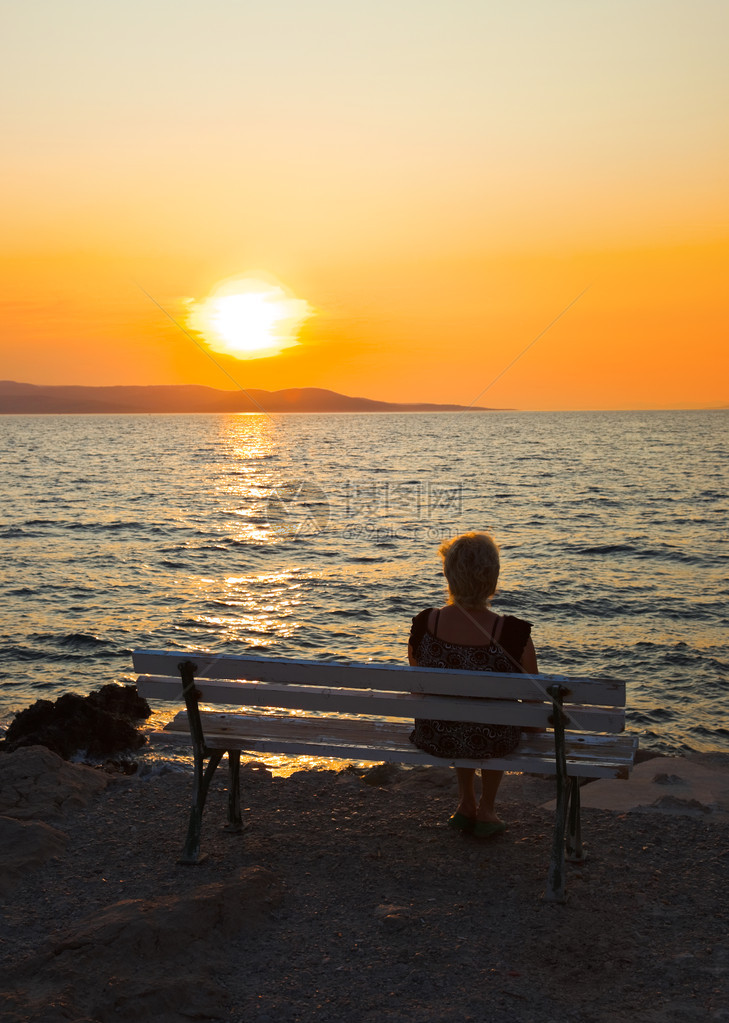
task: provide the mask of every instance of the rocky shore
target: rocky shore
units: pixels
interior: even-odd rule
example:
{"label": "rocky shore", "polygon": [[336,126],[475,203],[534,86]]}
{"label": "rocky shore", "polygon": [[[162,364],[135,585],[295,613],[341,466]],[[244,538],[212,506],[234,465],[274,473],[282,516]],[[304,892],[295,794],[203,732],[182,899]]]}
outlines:
{"label": "rocky shore", "polygon": [[[623,808],[585,808],[582,823],[589,860],[569,869],[566,905],[542,902],[551,836],[552,781],[511,775],[504,780],[500,810],[509,826],[505,836],[483,842],[452,832],[445,823],[453,807],[454,779],[447,768],[308,771],[281,779],[254,762],[241,771],[245,828],[238,836],[224,831],[226,774],[221,770],[210,791],[203,832],[204,865],[189,868],[177,864],[190,801],[190,773],[162,767],[127,777],[66,763],[45,748],[30,747],[0,756],[0,893],[2,900],[0,1018],[8,1023],[24,1021],[225,1021],[229,1023],[472,1021],[543,1023],[669,1023],[729,1020],[729,806],[692,797],[686,788],[691,770],[717,777],[724,793],[729,772],[726,759],[658,760],[642,765],[642,787],[661,786],[662,797]],[[602,801],[633,783],[608,782],[612,787]]]}

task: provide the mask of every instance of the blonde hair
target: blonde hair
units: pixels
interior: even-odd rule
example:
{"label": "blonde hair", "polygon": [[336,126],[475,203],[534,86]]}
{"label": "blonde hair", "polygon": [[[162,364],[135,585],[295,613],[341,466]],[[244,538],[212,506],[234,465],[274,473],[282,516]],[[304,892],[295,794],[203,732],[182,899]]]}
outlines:
{"label": "blonde hair", "polygon": [[443,569],[448,585],[449,594],[448,604],[456,604],[470,610],[485,609],[496,590],[500,567],[499,552],[495,542],[488,534],[471,532],[463,534],[443,543],[439,549],[443,562]]}

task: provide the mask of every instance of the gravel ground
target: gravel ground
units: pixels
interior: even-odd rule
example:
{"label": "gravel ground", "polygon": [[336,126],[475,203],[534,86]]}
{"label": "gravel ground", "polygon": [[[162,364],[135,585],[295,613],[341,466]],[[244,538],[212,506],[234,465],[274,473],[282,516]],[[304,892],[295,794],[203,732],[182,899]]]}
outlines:
{"label": "gravel ground", "polygon": [[[553,817],[541,804],[552,796],[551,781],[506,777],[499,811],[509,826],[505,835],[481,842],[447,828],[456,786],[448,769],[388,770],[377,786],[354,771],[310,771],[276,779],[263,769],[242,771],[245,831],[234,836],[219,827],[225,818],[224,771],[211,789],[202,833],[206,862],[193,868],[177,865],[190,801],[190,775],[176,772],[116,779],[93,802],[55,825],[70,837],[65,853],[24,876],[5,901],[0,949],[3,959],[3,1021],[222,1020],[232,1023],[457,1021],[615,1023],[729,1020],[728,823],[645,811],[625,813],[583,809],[587,863],[568,868],[568,899],[564,906],[543,902]],[[192,904],[173,907],[190,892],[222,892],[220,885],[243,874],[256,890],[217,931]],[[110,908],[154,920],[155,943],[97,926]],[[172,931],[162,930],[166,918],[176,921]]]}

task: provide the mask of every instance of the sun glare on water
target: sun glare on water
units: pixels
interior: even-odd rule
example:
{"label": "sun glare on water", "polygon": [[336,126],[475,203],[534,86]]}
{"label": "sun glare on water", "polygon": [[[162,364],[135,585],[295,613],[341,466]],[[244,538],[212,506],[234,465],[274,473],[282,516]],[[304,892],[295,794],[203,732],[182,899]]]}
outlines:
{"label": "sun glare on water", "polygon": [[254,277],[241,277],[223,283],[201,302],[191,304],[189,319],[190,326],[202,335],[210,348],[219,353],[242,359],[269,357],[297,344],[300,329],[304,321],[313,314],[313,310],[306,301],[293,297],[279,284]]}

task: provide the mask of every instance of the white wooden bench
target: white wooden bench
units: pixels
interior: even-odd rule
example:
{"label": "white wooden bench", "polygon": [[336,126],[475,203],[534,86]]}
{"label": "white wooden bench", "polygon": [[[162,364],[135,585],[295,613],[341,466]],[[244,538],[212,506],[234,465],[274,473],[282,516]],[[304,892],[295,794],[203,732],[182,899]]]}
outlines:
{"label": "white wooden bench", "polygon": [[[580,826],[579,778],[627,778],[634,760],[638,738],[625,734],[625,684],[613,680],[444,670],[368,663],[347,664],[188,652],[134,651],[133,660],[139,693],[149,699],[182,702],[187,705],[160,734],[192,743],[194,752],[194,785],[188,831],[180,863],[199,863],[202,814],[210,781],[225,752],[229,763],[229,827],[240,830],[239,753],[304,755],[349,760],[479,768],[556,775],[557,799],[555,828],[545,898],[562,901],[565,893],[565,848],[570,861],[583,860]],[[438,758],[414,748],[408,738],[415,717],[510,724],[542,730],[525,734],[518,749],[506,757],[481,761]],[[229,712],[201,709],[199,704],[238,708]],[[309,715],[284,713],[295,710]]]}

